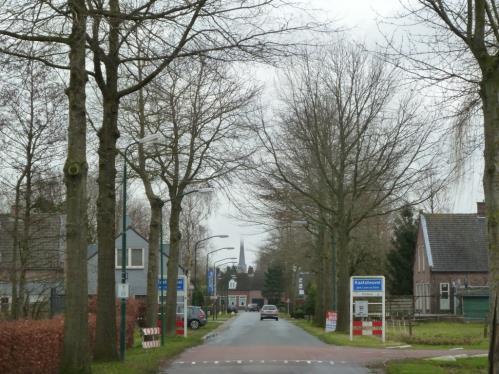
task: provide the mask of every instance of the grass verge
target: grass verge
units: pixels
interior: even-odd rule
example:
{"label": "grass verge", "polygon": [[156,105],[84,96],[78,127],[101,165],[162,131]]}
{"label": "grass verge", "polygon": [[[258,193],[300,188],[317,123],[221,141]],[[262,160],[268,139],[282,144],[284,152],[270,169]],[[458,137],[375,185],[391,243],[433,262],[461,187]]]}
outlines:
{"label": "grass verge", "polygon": [[227,318],[220,318],[216,321],[209,320],[205,326],[197,330],[189,330],[187,338],[179,337],[166,338],[164,346],[159,348],[143,349],[141,346],[141,340],[140,335],[135,335],[135,346],[127,350],[125,356],[125,362],[100,363],[98,362],[92,364],[92,370],[93,374],[138,374],[157,373],[159,366],[163,363],[179,354],[189,348],[201,344],[204,336],[221,325]]}
{"label": "grass verge", "polygon": [[413,327],[413,335],[409,336],[407,331],[397,328],[389,328],[387,332],[387,340],[383,344],[379,337],[361,336],[356,337],[351,342],[348,334],[335,332],[326,333],[324,329],[313,325],[310,321],[302,320],[290,320],[295,324],[321,340],[329,344],[363,347],[376,347],[380,348],[392,346],[411,344],[411,348],[420,349],[445,349],[455,347],[461,347],[467,349],[488,349],[488,342],[487,338],[483,338],[483,324],[475,323],[431,322],[419,323]]}
{"label": "grass verge", "polygon": [[466,374],[471,373],[478,374],[487,373],[487,357],[471,357],[469,358],[460,358],[455,361],[447,362],[442,361],[426,360],[393,361],[387,364],[386,374],[426,374],[430,373],[435,374]]}

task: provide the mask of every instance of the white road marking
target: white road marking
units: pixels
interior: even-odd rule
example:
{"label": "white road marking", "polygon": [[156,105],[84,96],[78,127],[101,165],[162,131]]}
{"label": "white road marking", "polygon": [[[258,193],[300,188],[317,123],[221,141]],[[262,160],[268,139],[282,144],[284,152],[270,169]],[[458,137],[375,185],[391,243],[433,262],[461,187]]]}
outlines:
{"label": "white road marking", "polygon": [[288,361],[286,360],[284,360],[284,364],[288,364]]}
{"label": "white road marking", "polygon": [[197,363],[194,361],[190,363],[193,365],[195,365]]}
{"label": "white road marking", "polygon": [[249,363],[253,363],[253,360],[249,360]]}
{"label": "white road marking", "polygon": [[214,364],[219,364],[219,361],[214,361]]}
{"label": "white road marking", "polygon": [[242,364],[242,361],[241,360],[237,360],[237,364]]}
{"label": "white road marking", "polygon": [[332,365],[334,365],[336,363],[333,361],[328,362]]}
{"label": "white road marking", "polygon": [[263,364],[263,363],[266,361],[262,360],[259,362]]}
{"label": "white road marking", "polygon": [[228,363],[232,362],[229,360],[224,361],[227,363]]}
{"label": "white road marking", "polygon": [[312,362],[307,360],[307,364],[312,364],[310,363]]}
{"label": "white road marking", "polygon": [[322,361],[317,361],[317,363],[322,363]]}

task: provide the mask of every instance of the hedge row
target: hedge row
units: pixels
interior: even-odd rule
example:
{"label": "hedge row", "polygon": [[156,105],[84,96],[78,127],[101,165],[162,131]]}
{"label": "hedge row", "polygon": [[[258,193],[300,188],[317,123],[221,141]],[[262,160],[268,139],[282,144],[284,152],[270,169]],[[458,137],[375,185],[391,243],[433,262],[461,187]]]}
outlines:
{"label": "hedge row", "polygon": [[[57,373],[63,346],[63,338],[64,320],[61,316],[48,320],[34,320],[0,321],[0,373],[25,374],[48,374]],[[126,329],[126,344],[128,348],[133,346],[134,329],[137,317],[138,305],[134,300],[130,300],[127,304]],[[96,317],[94,313],[89,313],[89,332],[90,348],[93,349],[95,338]],[[117,309],[117,343],[119,346],[119,334],[120,316]],[[89,311],[95,312],[95,304],[90,300]]]}

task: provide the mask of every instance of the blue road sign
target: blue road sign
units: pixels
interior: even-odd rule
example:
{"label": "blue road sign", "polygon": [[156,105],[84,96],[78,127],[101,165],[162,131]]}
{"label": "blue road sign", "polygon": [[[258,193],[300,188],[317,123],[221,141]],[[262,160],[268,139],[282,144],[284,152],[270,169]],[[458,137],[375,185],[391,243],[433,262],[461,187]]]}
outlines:
{"label": "blue road sign", "polygon": [[[158,281],[157,286],[159,290],[163,289],[164,290],[168,290],[167,279],[162,279],[164,280],[158,279]],[[184,290],[184,279],[182,278],[178,278],[177,281],[177,291],[181,291]]]}
{"label": "blue road sign", "polygon": [[368,291],[382,292],[383,290],[383,280],[380,278],[353,278],[353,291],[361,292],[364,291],[370,292]]}

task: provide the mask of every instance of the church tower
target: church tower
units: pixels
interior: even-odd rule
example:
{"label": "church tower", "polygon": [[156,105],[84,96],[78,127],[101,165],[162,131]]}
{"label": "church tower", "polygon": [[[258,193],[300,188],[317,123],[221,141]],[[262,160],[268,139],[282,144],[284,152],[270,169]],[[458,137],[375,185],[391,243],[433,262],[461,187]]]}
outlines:
{"label": "church tower", "polygon": [[238,272],[245,273],[247,272],[247,267],[245,261],[244,243],[244,239],[242,237],[240,240],[240,250],[239,257]]}

